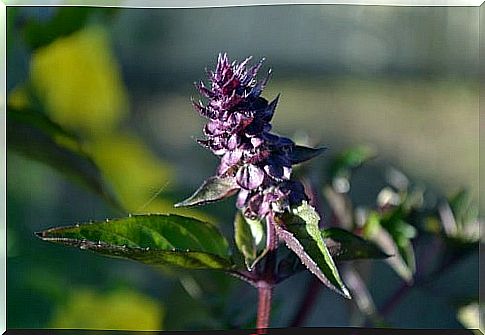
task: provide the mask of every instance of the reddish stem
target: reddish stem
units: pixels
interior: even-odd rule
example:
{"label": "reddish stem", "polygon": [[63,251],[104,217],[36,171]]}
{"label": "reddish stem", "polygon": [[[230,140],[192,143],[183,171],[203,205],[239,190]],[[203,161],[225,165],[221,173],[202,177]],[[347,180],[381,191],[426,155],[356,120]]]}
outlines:
{"label": "reddish stem", "polygon": [[258,286],[258,302],[257,321],[256,325],[257,329],[263,330],[269,328],[271,306],[271,302],[273,287],[273,285],[265,282],[266,281],[261,281]]}
{"label": "reddish stem", "polygon": [[271,305],[271,299],[275,281],[276,251],[278,242],[274,226],[276,223],[274,219],[270,214],[267,219],[267,242],[268,252],[265,258],[265,262],[263,271],[260,275],[260,279],[257,283],[258,293],[258,306],[256,326],[258,330],[264,330],[268,328],[270,323]]}

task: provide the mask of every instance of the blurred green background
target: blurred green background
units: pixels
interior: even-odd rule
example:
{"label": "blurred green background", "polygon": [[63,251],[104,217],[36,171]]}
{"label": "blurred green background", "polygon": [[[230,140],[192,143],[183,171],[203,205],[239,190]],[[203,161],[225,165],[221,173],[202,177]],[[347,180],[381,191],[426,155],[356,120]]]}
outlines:
{"label": "blurred green background", "polygon": [[[205,77],[204,67],[213,68],[218,52],[227,52],[231,58],[266,57],[265,69],[273,68],[273,77],[263,95],[269,99],[282,93],[272,129],[300,143],[330,147],[325,156],[310,164],[312,173],[324,175],[330,158],[351,145],[368,144],[380,154],[356,175],[351,196],[363,205],[373,204],[384,183],[379,177],[389,165],[405,172],[415,183],[426,185],[430,204],[465,187],[478,199],[478,152],[479,148],[478,95],[478,8],[294,5],[191,9],[152,9],[7,7],[7,89],[9,106],[20,111],[39,111],[63,130],[41,122],[52,137],[49,145],[90,157],[89,165],[70,156],[53,168],[48,151],[38,160],[39,149],[28,142],[46,140],[24,132],[9,118],[7,122],[8,141],[25,140],[7,154],[8,328],[197,329],[251,327],[254,318],[256,295],[248,285],[218,273],[189,273],[166,269],[163,273],[132,262],[104,258],[90,253],[49,245],[35,238],[33,232],[50,227],[122,215],[108,204],[115,201],[131,213],[175,212],[215,221],[231,237],[234,210],[230,201],[191,211],[171,208],[213,172],[218,160],[195,143],[205,122],[191,109],[190,98],[198,96],[191,83]],[[389,315],[387,321],[394,327],[462,327],[456,307],[466,299],[478,297],[478,256],[473,253],[428,287],[414,289]],[[356,324],[347,304],[338,296],[322,290],[315,307],[305,322],[306,326],[347,326]],[[308,274],[299,274],[277,288],[272,326],[287,326],[310,278]],[[381,262],[374,263],[366,284],[379,307],[402,281]],[[82,169],[100,168],[101,174],[85,180],[76,173],[82,164]],[[100,192],[99,182],[108,189]]]}

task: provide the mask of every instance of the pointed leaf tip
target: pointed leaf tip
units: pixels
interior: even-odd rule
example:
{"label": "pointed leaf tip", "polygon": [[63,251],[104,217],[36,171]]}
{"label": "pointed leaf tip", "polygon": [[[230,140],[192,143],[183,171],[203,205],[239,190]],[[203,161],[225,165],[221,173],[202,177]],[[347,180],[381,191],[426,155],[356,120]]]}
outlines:
{"label": "pointed leaf tip", "polygon": [[297,146],[294,146],[290,154],[290,159],[292,164],[298,164],[314,158],[318,156],[327,150],[327,148],[326,147],[314,148],[296,145]]}
{"label": "pointed leaf tip", "polygon": [[204,204],[217,201],[233,195],[239,188],[239,187],[234,180],[234,178],[224,177],[219,177],[215,176],[206,180],[189,198],[174,205],[176,207],[190,207]]}

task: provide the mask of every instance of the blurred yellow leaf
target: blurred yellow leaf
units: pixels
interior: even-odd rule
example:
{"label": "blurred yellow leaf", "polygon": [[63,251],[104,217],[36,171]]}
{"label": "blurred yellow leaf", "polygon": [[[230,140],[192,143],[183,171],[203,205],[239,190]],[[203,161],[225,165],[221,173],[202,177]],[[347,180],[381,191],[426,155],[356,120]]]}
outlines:
{"label": "blurred yellow leaf", "polygon": [[175,173],[168,163],[162,161],[151,152],[138,137],[128,134],[113,134],[99,137],[94,139],[87,149],[104,175],[111,184],[121,203],[126,210],[133,214],[154,213],[172,213],[189,216],[214,223],[214,218],[202,212],[193,209],[181,208],[174,208],[174,200],[162,196],[173,186],[169,182]]}
{"label": "blurred yellow leaf", "polygon": [[98,293],[88,289],[83,289],[74,291],[68,298],[67,304],[58,306],[52,318],[51,325],[54,328],[99,329],[136,330],[161,330],[164,316],[164,308],[156,301],[149,297],[134,291],[120,290],[108,293]]}
{"label": "blurred yellow leaf", "polygon": [[31,63],[31,76],[32,84],[40,98],[43,100],[48,112],[53,120],[69,128],[84,132],[89,134],[107,132],[116,127],[121,119],[127,112],[127,98],[118,65],[110,49],[108,36],[105,30],[99,26],[90,26],[71,35],[59,39],[45,47],[39,49],[34,52]]}
{"label": "blurred yellow leaf", "polygon": [[135,212],[141,208],[161,190],[163,191],[168,186],[168,182],[172,175],[172,171],[169,165],[158,159],[137,137],[126,134],[117,134],[115,133],[94,139],[87,150],[88,150],[104,175],[111,183],[123,206],[131,212]]}

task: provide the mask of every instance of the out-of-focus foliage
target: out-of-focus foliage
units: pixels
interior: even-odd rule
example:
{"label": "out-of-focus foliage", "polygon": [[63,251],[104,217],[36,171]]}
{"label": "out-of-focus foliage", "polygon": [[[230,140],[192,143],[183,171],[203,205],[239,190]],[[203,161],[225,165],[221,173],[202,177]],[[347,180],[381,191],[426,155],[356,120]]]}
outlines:
{"label": "out-of-focus foliage", "polygon": [[80,29],[90,20],[92,21],[93,17],[96,19],[105,19],[114,14],[117,8],[74,7],[64,7],[55,11],[51,9],[51,17],[47,20],[28,20],[22,30],[23,37],[30,48],[35,49],[47,45],[61,37],[70,35]]}
{"label": "out-of-focus foliage", "polygon": [[157,198],[150,202],[150,198],[160,190],[164,191],[172,173],[170,166],[157,157],[135,136],[125,133],[114,133],[109,135],[96,137],[89,145],[88,150],[106,177],[110,181],[119,197],[122,204],[128,211],[138,213],[140,212],[161,211],[173,206],[168,200],[164,200]]}
{"label": "out-of-focus foliage", "polygon": [[[128,98],[121,76],[118,64],[111,50],[109,35],[102,25],[92,24],[73,32],[70,27],[51,40],[36,42],[30,65],[29,83],[17,86],[9,95],[9,105],[20,110],[34,106],[36,110],[32,114],[35,119],[44,119],[65,129],[78,135],[80,142],[71,145],[66,149],[82,150],[99,168],[104,178],[114,190],[118,198],[111,203],[119,201],[125,211],[139,213],[172,211],[182,214],[188,211],[184,209],[173,209],[171,200],[163,197],[164,192],[169,191],[172,186],[168,182],[173,174],[170,165],[154,155],[136,134],[121,128],[129,113]],[[49,30],[65,21],[65,17],[73,15],[71,11],[61,11],[43,25]],[[50,161],[57,168],[70,162],[60,155],[52,154]],[[92,15],[92,11],[81,11],[79,20],[87,20],[84,15]],[[46,157],[40,149],[35,155],[42,160]],[[192,211],[192,215],[204,218],[209,218],[204,214]],[[30,134],[24,134],[24,139],[29,138]],[[56,134],[56,142],[61,141]]]}
{"label": "out-of-focus foliage", "polygon": [[84,151],[78,138],[50,120],[46,115],[30,109],[19,110],[14,108],[9,107],[7,112],[8,124],[8,128],[7,135],[9,139],[8,143],[8,147],[19,152],[27,157],[41,161],[82,184],[89,189],[102,196],[110,203],[116,205],[116,199],[109,191],[98,168],[91,158]]}
{"label": "out-of-focus foliage", "polygon": [[480,305],[477,301],[472,303],[468,304],[459,308],[457,315],[458,320],[462,323],[464,327],[468,329],[472,329],[474,333],[478,335],[482,334],[480,330]]}
{"label": "out-of-focus foliage", "polygon": [[109,133],[117,126],[122,118],[127,115],[128,107],[128,100],[120,75],[119,67],[110,49],[107,33],[101,26],[90,26],[71,35],[60,38],[45,47],[37,49],[33,54],[31,64],[31,82],[36,92],[45,105],[47,111],[53,120],[66,127],[86,134],[90,137],[100,133]]}
{"label": "out-of-focus foliage", "polygon": [[[407,288],[434,280],[449,266],[469,252],[477,249],[479,241],[477,230],[479,225],[478,210],[468,191],[463,190],[434,207],[426,206],[424,199],[425,189],[412,184],[408,177],[394,168],[389,168],[386,177],[386,184],[377,194],[374,206],[370,207],[354,203],[350,195],[353,173],[377,153],[362,146],[358,146],[347,150],[336,156],[330,165],[328,185],[324,186],[324,194],[330,206],[335,225],[349,227],[355,232],[378,245],[384,253],[392,256],[385,260],[391,267],[406,283]],[[375,306],[364,281],[356,270],[349,265],[342,276],[350,281],[350,290],[356,297],[356,305],[362,314],[377,325],[386,325],[385,321]],[[439,238],[443,238],[446,244],[444,249],[428,251],[431,257],[436,257],[437,266],[430,269],[428,262],[420,266],[422,273],[417,274],[417,264],[419,260],[416,259],[413,240],[424,236],[427,232]],[[383,312],[392,307],[395,302],[391,300],[384,308]]]}
{"label": "out-of-focus foliage", "polygon": [[101,293],[87,288],[78,288],[67,296],[67,300],[64,304],[60,305],[53,315],[50,324],[51,328],[94,329],[119,330],[159,330],[163,329],[163,322],[165,311],[159,302],[148,296],[137,292],[133,290],[121,289]]}

